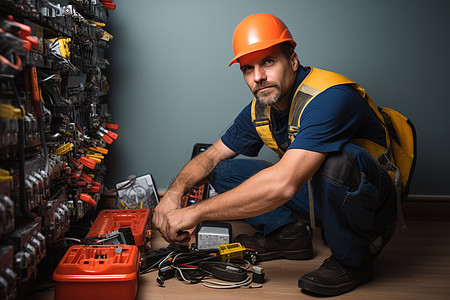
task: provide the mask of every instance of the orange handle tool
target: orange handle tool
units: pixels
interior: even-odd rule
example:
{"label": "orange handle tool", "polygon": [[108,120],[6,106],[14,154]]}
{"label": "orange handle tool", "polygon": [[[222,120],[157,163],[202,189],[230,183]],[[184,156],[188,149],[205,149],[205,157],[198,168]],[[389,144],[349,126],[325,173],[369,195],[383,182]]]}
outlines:
{"label": "orange handle tool", "polygon": [[105,126],[107,129],[117,130],[119,129],[119,125],[117,124],[110,123],[106,123]]}
{"label": "orange handle tool", "polygon": [[32,31],[30,26],[14,21],[13,15],[9,15],[8,17],[8,21],[12,24],[14,24],[11,26],[17,26],[17,28],[13,30],[16,35],[25,42],[23,46],[26,51],[30,51],[32,46],[35,49],[39,48],[38,47],[38,40],[35,38],[31,36]]}
{"label": "orange handle tool", "polygon": [[91,187],[89,191],[89,192],[96,193],[100,192],[101,184],[99,182],[93,181],[92,182]]}
{"label": "orange handle tool", "polygon": [[85,173],[83,172],[81,172],[81,177],[89,184],[91,184],[93,181],[93,179]]}
{"label": "orange handle tool", "polygon": [[102,131],[102,133],[107,135],[115,140],[116,139],[118,138],[118,134],[108,130],[100,126],[99,129],[101,133]]}
{"label": "orange handle tool", "polygon": [[112,0],[101,0],[101,2],[106,9],[115,10],[116,6],[116,4],[112,3]]}
{"label": "orange handle tool", "polygon": [[95,201],[90,195],[85,193],[81,193],[80,196],[80,200],[82,200],[82,201],[87,203],[93,207],[96,207],[97,203]]}
{"label": "orange handle tool", "polygon": [[118,137],[118,134],[111,131],[107,131],[107,135],[112,138],[115,139],[119,138]]}
{"label": "orange handle tool", "polygon": [[30,68],[31,84],[31,88],[33,103],[34,108],[36,113],[38,117],[41,117],[42,115],[40,101],[40,96],[38,83],[37,70],[34,66]]}
{"label": "orange handle tool", "polygon": [[95,152],[96,152],[106,155],[108,154],[108,149],[107,149],[100,147],[89,147],[89,149]]}
{"label": "orange handle tool", "polygon": [[101,136],[101,137],[106,143],[111,144],[113,143],[113,138],[112,140],[109,136],[104,134],[100,132],[97,133]]}
{"label": "orange handle tool", "polygon": [[92,185],[89,191],[89,192],[94,193],[99,193],[100,191],[101,186],[99,185]]}
{"label": "orange handle tool", "polygon": [[83,165],[81,164],[79,160],[74,157],[73,158],[72,156],[71,161],[77,168],[78,169],[82,169]]}
{"label": "orange handle tool", "polygon": [[80,158],[80,162],[87,167],[91,169],[94,169],[96,165],[96,163],[91,159],[84,156],[81,156]]}

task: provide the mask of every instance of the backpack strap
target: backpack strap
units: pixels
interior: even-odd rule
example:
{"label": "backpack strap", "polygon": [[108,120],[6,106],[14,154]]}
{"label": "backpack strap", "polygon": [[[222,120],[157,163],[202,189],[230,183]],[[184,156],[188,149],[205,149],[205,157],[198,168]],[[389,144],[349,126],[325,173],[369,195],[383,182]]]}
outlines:
{"label": "backpack strap", "polygon": [[254,125],[257,132],[266,146],[276,152],[281,159],[286,150],[286,148],[281,147],[277,142],[273,133],[270,115],[271,106],[267,106],[261,103],[254,98],[252,102],[251,109],[251,113],[252,121]]}
{"label": "backpack strap", "polygon": [[397,191],[397,208],[399,224],[402,228],[406,227],[403,216],[401,203],[409,192],[409,187],[414,171],[417,154],[416,135],[414,126],[410,120],[398,112],[390,108],[380,107],[379,110],[385,121],[385,127],[387,131],[388,139],[390,143],[385,155],[380,155],[377,160],[387,172],[391,175]]}
{"label": "backpack strap", "polygon": [[329,88],[338,85],[348,84],[352,86],[366,101],[375,113],[378,119],[382,122],[383,118],[373,101],[361,86],[350,79],[342,75],[312,67],[310,67],[310,72],[309,73],[297,89],[292,102],[289,115],[289,134],[292,141],[295,137],[300,127],[300,121],[302,113],[308,104],[319,94]]}

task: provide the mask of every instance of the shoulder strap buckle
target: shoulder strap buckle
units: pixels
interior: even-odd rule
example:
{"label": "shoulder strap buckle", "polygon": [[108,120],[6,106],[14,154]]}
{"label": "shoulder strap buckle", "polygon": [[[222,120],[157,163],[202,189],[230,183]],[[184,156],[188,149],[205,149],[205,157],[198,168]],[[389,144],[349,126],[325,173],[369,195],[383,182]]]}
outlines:
{"label": "shoulder strap buckle", "polygon": [[271,123],[270,119],[268,118],[260,118],[262,119],[257,119],[253,120],[253,123],[255,127],[270,125]]}

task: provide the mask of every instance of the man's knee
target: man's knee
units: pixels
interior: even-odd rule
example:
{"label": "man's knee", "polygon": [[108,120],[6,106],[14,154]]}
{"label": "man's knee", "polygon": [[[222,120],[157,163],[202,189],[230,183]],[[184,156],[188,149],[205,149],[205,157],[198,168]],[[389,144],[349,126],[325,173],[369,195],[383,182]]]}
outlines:
{"label": "man's knee", "polygon": [[235,187],[260,171],[272,165],[271,163],[262,160],[242,159],[230,159],[221,162],[217,165],[213,173],[211,180],[212,185],[213,185],[217,192],[221,193],[231,189]]}

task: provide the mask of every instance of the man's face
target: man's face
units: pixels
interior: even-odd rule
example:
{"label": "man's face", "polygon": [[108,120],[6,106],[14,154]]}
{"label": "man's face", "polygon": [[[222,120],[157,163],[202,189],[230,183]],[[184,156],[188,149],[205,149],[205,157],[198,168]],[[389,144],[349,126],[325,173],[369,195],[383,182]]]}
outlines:
{"label": "man's face", "polygon": [[288,98],[294,85],[296,73],[298,66],[297,56],[294,52],[289,61],[284,55],[279,44],[267,49],[248,54],[239,59],[240,67],[247,84],[258,101],[266,105],[272,105],[279,110],[285,110],[288,106]]}

